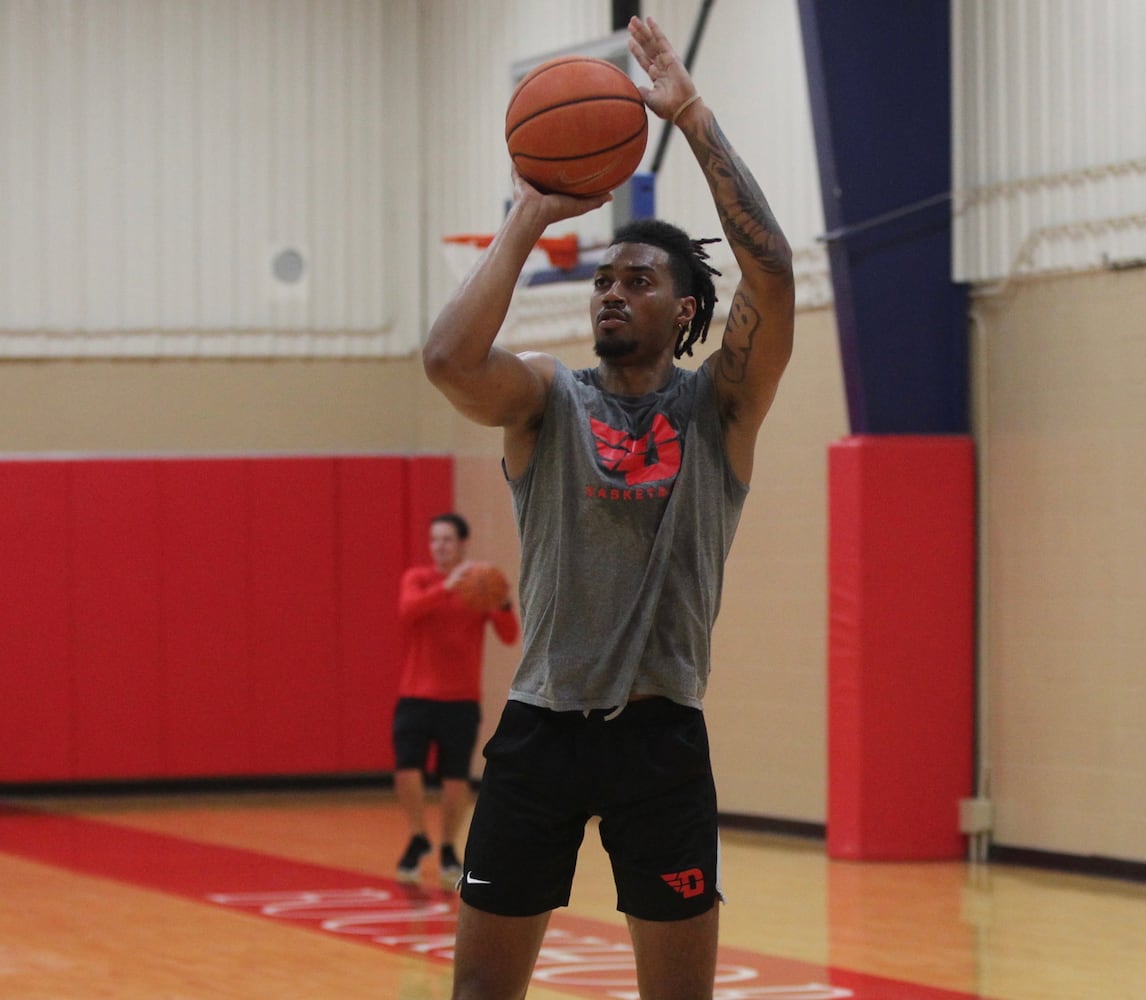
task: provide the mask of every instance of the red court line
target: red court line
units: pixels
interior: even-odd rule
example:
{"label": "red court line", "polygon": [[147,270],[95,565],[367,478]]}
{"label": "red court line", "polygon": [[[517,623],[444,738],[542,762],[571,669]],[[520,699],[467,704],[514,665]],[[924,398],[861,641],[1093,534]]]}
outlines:
{"label": "red court line", "polygon": [[[126,827],[101,821],[0,805],[0,851],[82,874],[108,879],[286,923],[365,944],[446,963],[450,962],[457,901],[453,893],[405,885],[371,874],[328,867]],[[976,996],[739,949],[720,948],[716,1000],[973,1000]],[[637,1000],[629,939],[623,927],[556,911],[533,978],[537,983],[572,994],[616,1000]]]}

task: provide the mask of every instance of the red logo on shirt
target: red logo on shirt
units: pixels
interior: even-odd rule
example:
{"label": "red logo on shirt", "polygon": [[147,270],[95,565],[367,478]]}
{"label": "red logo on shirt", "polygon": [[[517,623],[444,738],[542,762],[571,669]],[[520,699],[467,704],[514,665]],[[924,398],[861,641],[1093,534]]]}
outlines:
{"label": "red logo on shirt", "polygon": [[649,433],[641,438],[635,438],[626,431],[613,428],[599,420],[589,417],[598,453],[604,467],[609,470],[623,473],[627,485],[633,485],[673,479],[681,468],[681,437],[663,414],[656,414]]}

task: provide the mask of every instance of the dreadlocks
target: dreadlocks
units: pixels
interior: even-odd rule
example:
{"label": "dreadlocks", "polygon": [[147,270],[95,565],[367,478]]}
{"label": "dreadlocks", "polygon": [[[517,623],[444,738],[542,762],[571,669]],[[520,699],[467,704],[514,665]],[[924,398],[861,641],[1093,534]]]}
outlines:
{"label": "dreadlocks", "polygon": [[704,343],[717,299],[713,277],[721,274],[707,263],[708,254],[703,246],[720,241],[715,238],[695,240],[675,225],[656,219],[638,219],[626,223],[615,231],[611,246],[622,243],[637,243],[655,246],[666,251],[669,257],[669,266],[676,296],[693,296],[698,304],[691,323],[679,333],[674,352],[675,357],[691,356],[693,345],[698,342]]}

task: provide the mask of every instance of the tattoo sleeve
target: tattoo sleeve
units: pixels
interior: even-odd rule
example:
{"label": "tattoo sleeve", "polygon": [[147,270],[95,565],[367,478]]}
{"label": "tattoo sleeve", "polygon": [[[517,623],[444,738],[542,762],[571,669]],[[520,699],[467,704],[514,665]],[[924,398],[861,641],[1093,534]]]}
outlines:
{"label": "tattoo sleeve", "polygon": [[[723,229],[734,251],[743,250],[761,270],[770,274],[784,274],[791,268],[791,249],[757,182],[730,144],[714,117],[696,140],[695,150],[710,186]],[[736,253],[744,266],[741,253]]]}
{"label": "tattoo sleeve", "polygon": [[766,383],[759,381],[767,373],[781,370],[787,359],[783,330],[768,318],[778,301],[772,298],[781,283],[792,280],[792,250],[755,178],[728,141],[714,117],[709,117],[699,129],[689,135],[690,143],[710,187],[721,225],[740,267],[742,278],[730,307],[721,348],[717,356],[715,374],[718,381],[731,391],[723,394],[721,412],[726,425],[740,420],[742,408],[751,405],[755,388]]}
{"label": "tattoo sleeve", "polygon": [[753,343],[760,328],[761,318],[759,313],[746,296],[739,292],[732,301],[727,322],[723,349],[719,356],[719,375],[729,382],[735,384],[742,383],[746,377],[748,361],[752,351]]}

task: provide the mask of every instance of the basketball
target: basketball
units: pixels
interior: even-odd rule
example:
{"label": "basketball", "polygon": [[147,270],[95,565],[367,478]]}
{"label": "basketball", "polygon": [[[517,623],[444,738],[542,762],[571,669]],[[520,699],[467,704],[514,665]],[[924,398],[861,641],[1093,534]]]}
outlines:
{"label": "basketball", "polygon": [[509,595],[509,582],[505,575],[495,566],[491,564],[478,562],[471,565],[454,587],[455,591],[466,605],[475,610],[485,612],[496,610],[505,604]]}
{"label": "basketball", "polygon": [[638,168],[647,144],[648,124],[645,104],[635,83],[619,68],[606,60],[584,56],[569,56],[552,59],[534,68],[519,82],[509,101],[506,117],[506,141],[512,161],[519,174],[541,191],[587,197],[607,193],[626,181]]}

